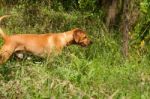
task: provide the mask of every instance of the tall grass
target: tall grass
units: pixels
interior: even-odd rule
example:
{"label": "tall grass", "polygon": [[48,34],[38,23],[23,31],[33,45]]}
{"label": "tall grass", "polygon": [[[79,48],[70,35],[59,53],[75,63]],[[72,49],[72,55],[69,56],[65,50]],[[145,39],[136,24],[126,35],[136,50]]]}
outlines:
{"label": "tall grass", "polygon": [[82,13],[78,11],[64,12],[66,11],[56,11],[48,7],[40,6],[31,7],[27,8],[24,6],[17,6],[8,10],[4,8],[0,10],[2,16],[7,13],[14,15],[2,22],[2,26],[5,31],[9,34],[20,33],[38,33],[59,32],[66,31],[76,27],[78,27],[86,31],[93,42],[91,46],[84,48],[75,45],[69,46],[63,50],[60,55],[53,55],[48,59],[41,59],[36,57],[30,56],[32,57],[29,61],[28,59],[18,60],[13,57],[0,68],[0,99],[12,99],[16,98],[21,99],[41,99],[46,98],[66,99],[70,98],[79,99],[85,98],[86,99],[116,98],[135,99],[149,99],[150,95],[150,71],[149,73],[150,67],[149,57],[148,55],[132,57],[128,60],[124,60],[121,53],[121,43],[120,35],[113,35],[114,30],[109,33],[108,34],[107,29],[101,21],[101,14],[87,13],[89,12]]}

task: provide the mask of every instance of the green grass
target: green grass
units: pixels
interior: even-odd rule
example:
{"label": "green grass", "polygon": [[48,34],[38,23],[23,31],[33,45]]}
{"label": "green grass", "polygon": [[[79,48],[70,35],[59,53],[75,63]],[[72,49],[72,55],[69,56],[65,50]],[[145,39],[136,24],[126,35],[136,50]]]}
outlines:
{"label": "green grass", "polygon": [[[58,98],[79,98],[77,99],[84,98],[106,98],[111,97],[111,95],[117,92],[113,98],[123,98],[148,99],[150,96],[149,92],[150,90],[150,81],[149,77],[150,73],[149,71],[150,67],[147,65],[147,61],[144,57],[140,63],[134,61],[121,63],[116,65],[115,64],[111,65],[112,62],[106,61],[105,57],[101,58],[97,58],[89,59],[83,54],[85,50],[83,52],[79,52],[80,48],[75,49],[74,46],[63,51],[62,55],[58,56],[52,57],[48,60],[25,60],[19,61],[11,60],[2,67],[0,69],[1,76],[0,77],[1,81],[0,83],[1,87],[0,88],[0,93],[1,97],[6,98],[32,98],[36,99],[51,98],[53,97]],[[74,53],[77,51],[79,53]],[[94,49],[89,49],[92,50]]]}
{"label": "green grass", "polygon": [[[39,16],[33,15],[27,11],[27,13],[24,12],[25,9],[21,10],[14,8],[8,12],[15,15],[3,22],[4,26],[6,26],[2,28],[9,34],[18,33],[37,33],[58,32],[65,31],[75,27],[81,28],[87,31],[90,37],[94,43],[90,46],[86,48],[81,48],[83,47],[73,45],[68,47],[63,50],[61,54],[57,56],[53,55],[48,59],[41,59],[34,57],[30,60],[25,59],[21,60],[16,60],[15,58],[11,58],[10,60],[0,67],[0,98],[3,99],[46,99],[52,98],[61,99],[83,99],[105,99],[109,98],[118,99],[150,99],[150,70],[149,53],[141,56],[136,55],[134,51],[130,55],[129,60],[125,60],[122,56],[121,51],[120,35],[113,35],[113,31],[110,37],[106,28],[101,21],[100,15],[96,15],[88,13],[81,13],[77,11],[72,12],[56,11],[50,10],[45,7],[40,7],[41,10],[37,9]],[[6,13],[4,8],[1,12],[1,16]]]}

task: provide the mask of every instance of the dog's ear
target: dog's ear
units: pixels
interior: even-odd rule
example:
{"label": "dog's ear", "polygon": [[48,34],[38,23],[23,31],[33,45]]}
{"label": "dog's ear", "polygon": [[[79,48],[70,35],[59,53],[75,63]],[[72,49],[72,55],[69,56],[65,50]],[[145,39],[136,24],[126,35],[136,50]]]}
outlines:
{"label": "dog's ear", "polygon": [[73,36],[76,43],[77,41],[77,44],[80,40],[80,37],[83,32],[81,29],[75,28],[77,29],[73,29]]}

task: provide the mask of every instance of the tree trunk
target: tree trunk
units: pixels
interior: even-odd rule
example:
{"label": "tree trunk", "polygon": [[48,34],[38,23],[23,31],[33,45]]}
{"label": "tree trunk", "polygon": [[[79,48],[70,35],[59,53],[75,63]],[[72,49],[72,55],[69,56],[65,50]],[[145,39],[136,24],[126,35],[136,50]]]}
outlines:
{"label": "tree trunk", "polygon": [[129,0],[124,0],[123,4],[124,2],[123,7],[123,13],[122,22],[122,26],[120,27],[122,27],[121,31],[123,34],[123,54],[126,59],[128,56],[128,49],[129,37],[128,32],[129,34]]}
{"label": "tree trunk", "polygon": [[117,5],[117,1],[119,0],[112,0],[111,4],[108,9],[107,13],[106,22],[106,26],[111,29],[112,27],[113,29],[113,25],[114,26],[116,22],[116,17],[118,12]]}

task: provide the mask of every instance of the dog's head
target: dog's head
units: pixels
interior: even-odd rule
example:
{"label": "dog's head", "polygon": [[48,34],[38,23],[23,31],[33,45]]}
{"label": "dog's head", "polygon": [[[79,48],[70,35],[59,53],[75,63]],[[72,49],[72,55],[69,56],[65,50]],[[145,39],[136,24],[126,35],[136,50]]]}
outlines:
{"label": "dog's head", "polygon": [[92,42],[88,37],[86,33],[80,29],[76,28],[78,29],[73,29],[73,38],[76,44],[78,44],[84,47],[85,47],[89,45],[93,43]]}

